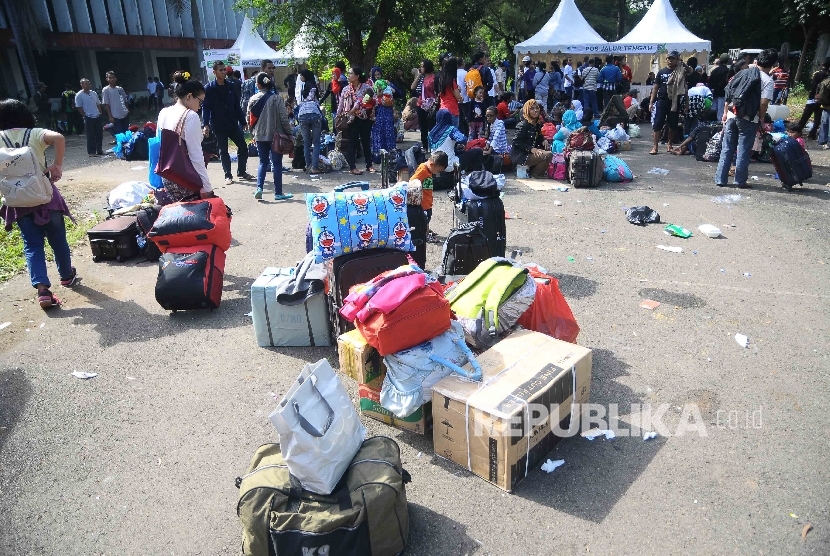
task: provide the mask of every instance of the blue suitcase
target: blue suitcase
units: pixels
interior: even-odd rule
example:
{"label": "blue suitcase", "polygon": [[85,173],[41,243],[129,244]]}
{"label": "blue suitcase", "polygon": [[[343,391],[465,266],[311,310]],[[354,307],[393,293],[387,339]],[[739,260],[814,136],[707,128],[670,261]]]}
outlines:
{"label": "blue suitcase", "polygon": [[785,188],[789,191],[796,184],[803,185],[803,181],[812,177],[812,166],[810,158],[807,152],[793,139],[789,137],[784,137],[772,146],[771,154],[771,158],[779,178]]}

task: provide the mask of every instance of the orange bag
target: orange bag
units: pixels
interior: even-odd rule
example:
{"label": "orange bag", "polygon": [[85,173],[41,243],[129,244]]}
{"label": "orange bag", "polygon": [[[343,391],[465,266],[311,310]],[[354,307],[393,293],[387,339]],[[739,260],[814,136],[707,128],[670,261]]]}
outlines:
{"label": "orange bag", "polygon": [[155,243],[164,254],[170,247],[185,247],[209,245],[215,245],[223,251],[227,251],[231,243],[230,212],[221,198],[216,197],[187,202],[180,202],[167,205],[162,208],[147,237]]}
{"label": "orange bag", "polygon": [[[529,273],[537,282],[536,298],[526,312],[518,319],[518,324],[527,329],[545,334],[560,340],[575,343],[580,329],[567,302],[561,292],[556,278],[542,273],[533,268],[529,268]],[[547,281],[547,283],[540,282],[540,280]]]}
{"label": "orange bag", "polygon": [[445,332],[450,328],[451,318],[450,304],[443,294],[441,285],[434,282],[409,295],[394,311],[387,314],[376,312],[363,322],[355,320],[354,324],[368,343],[376,349],[383,356],[414,347]]}

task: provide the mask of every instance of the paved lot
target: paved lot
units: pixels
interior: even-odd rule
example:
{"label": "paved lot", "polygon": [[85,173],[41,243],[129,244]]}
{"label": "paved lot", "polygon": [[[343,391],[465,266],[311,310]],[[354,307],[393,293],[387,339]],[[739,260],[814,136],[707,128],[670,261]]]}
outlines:
{"label": "paved lot", "polygon": [[[771,165],[751,165],[750,174],[760,177],[751,191],[721,190],[711,184],[715,165],[669,155],[649,156],[641,139],[624,156],[637,177],[632,183],[566,192],[536,192],[511,179],[506,190],[508,244],[556,274],[582,329],[579,342],[595,351],[591,401],[618,404],[622,422],[627,420],[631,404],[671,404],[664,423],[674,432],[684,404],[698,404],[708,434],[592,441],[565,439],[549,456],[567,463],[549,475],[537,469],[510,495],[432,454],[430,438],[407,434],[366,419],[369,433],[389,435],[399,442],[413,481],[410,486],[410,555],[518,554],[830,554],[830,482],[827,415],[830,411],[830,244],[828,228],[830,170],[826,154],[813,151],[816,177],[803,188],[788,194],[773,180]],[[154,301],[155,264],[139,262],[93,264],[86,244],[75,249],[74,260],[84,280],[75,291],[56,290],[65,307],[45,314],[35,306],[25,275],[0,286],[0,322],[12,322],[0,335],[0,554],[237,554],[241,539],[233,479],[244,471],[257,445],[277,439],[266,417],[304,363],[324,357],[337,364],[334,348],[259,349],[248,318],[250,284],[265,266],[290,266],[303,255],[305,214],[301,193],[328,189],[347,178],[338,174],[316,182],[286,176],[286,190],[297,195],[292,203],[254,202],[251,183],[216,188],[234,210],[234,244],[228,254],[222,307],[218,311],[169,314]],[[62,190],[86,199],[86,209],[103,206],[106,190],[144,173],[128,169],[142,164],[110,161],[68,171]],[[641,204],[657,209],[663,220],[693,229],[707,221],[724,229],[724,239],[670,239],[657,224],[642,229],[627,222],[622,208]],[[443,236],[451,225],[451,205],[438,193],[433,228]],[[69,376],[74,369],[99,373],[96,379],[82,381]],[[740,192],[736,203],[716,204],[713,196]],[[644,297],[663,303],[653,312],[637,307]],[[429,245],[429,266],[436,266],[441,245]],[[656,249],[657,244],[683,246],[681,255]],[[749,336],[749,348],[736,344],[735,333]],[[654,166],[671,170],[666,177],[647,173]],[[218,165],[208,170],[215,183],[222,183]],[[802,541],[805,524],[814,526]],[[356,397],[355,383],[344,381]]]}

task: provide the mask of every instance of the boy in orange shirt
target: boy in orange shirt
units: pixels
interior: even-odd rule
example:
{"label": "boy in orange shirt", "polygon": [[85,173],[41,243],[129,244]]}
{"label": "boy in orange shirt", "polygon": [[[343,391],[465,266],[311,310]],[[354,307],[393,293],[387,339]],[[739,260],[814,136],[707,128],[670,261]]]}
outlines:
{"label": "boy in orange shirt", "polygon": [[427,215],[428,223],[431,219],[433,202],[433,176],[437,175],[446,170],[448,163],[448,155],[442,151],[434,151],[426,162],[419,165],[411,179],[419,179],[422,184],[422,198],[421,207]]}

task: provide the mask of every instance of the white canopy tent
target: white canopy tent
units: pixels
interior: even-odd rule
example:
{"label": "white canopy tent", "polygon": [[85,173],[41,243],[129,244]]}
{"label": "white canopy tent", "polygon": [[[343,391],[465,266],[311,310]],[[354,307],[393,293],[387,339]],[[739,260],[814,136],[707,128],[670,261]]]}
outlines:
{"label": "white canopy tent", "polygon": [[298,64],[306,63],[310,56],[310,35],[305,25],[303,25],[295,37],[290,40],[283,48],[276,53],[274,61],[276,66],[287,66],[295,63]]}
{"label": "white canopy tent", "polygon": [[660,63],[658,56],[664,56],[668,51],[677,50],[684,61],[691,56],[697,56],[699,65],[706,67],[711,46],[711,41],[701,39],[688,30],[679,19],[669,0],[655,0],[643,18],[626,36],[611,44],[611,53],[627,53],[628,64],[632,69],[634,82],[645,83],[649,71],[654,71],[651,65],[655,62]]}
{"label": "white canopy tent", "polygon": [[231,48],[240,51],[241,64],[243,68],[259,68],[261,60],[266,59],[275,60],[279,56],[278,52],[269,46],[267,44],[254,28],[251,19],[246,15],[237,39]]}
{"label": "white canopy tent", "polygon": [[[558,59],[553,55],[558,53],[575,54],[593,52],[608,44],[590,25],[581,13],[573,0],[562,0],[558,7],[549,20],[536,34],[515,46],[514,51],[518,59],[527,54],[536,59]],[[547,56],[537,57],[533,54],[543,54]]]}

